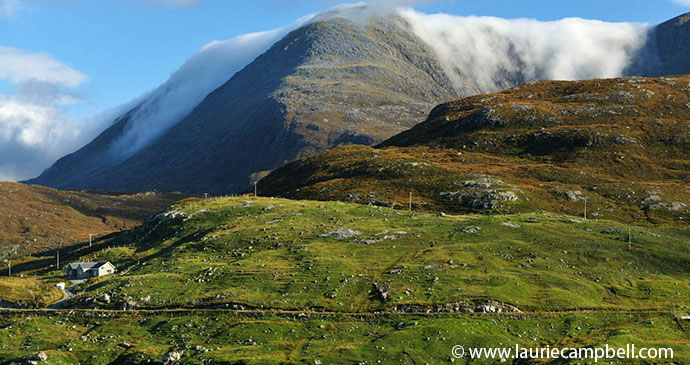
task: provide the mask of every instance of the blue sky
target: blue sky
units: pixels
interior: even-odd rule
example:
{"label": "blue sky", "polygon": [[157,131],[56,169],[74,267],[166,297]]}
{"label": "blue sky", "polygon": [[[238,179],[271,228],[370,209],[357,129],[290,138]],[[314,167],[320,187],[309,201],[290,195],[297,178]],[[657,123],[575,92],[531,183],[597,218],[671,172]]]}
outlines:
{"label": "blue sky", "polygon": [[[74,151],[99,133],[116,115],[117,107],[159,86],[201,47],[215,40],[225,40],[242,34],[273,29],[294,23],[298,18],[330,8],[341,1],[330,0],[0,0],[0,180],[16,180],[35,176],[61,156]],[[584,0],[576,1],[514,0],[369,0],[388,6],[411,6],[424,13],[445,13],[455,15],[485,15],[506,18],[532,18],[545,21],[573,17],[616,22],[638,22],[657,24],[690,10],[690,0]],[[106,110],[113,114],[98,115]]]}

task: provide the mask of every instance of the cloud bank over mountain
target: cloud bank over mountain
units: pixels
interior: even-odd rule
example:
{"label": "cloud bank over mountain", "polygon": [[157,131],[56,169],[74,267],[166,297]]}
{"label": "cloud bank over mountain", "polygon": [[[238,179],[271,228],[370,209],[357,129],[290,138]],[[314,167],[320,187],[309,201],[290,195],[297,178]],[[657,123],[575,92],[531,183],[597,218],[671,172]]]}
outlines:
{"label": "cloud bank over mountain", "polygon": [[288,33],[309,21],[313,16],[309,15],[290,25],[269,31],[246,34],[228,40],[211,42],[199,50],[177,71],[173,74],[168,81],[149,94],[133,113],[125,133],[112,147],[113,158],[119,159],[127,157],[141,149],[185,116],[211,92],[229,80],[232,76]]}
{"label": "cloud bank over mountain", "polygon": [[[610,23],[580,19],[568,19],[552,22],[523,19],[510,20],[490,17],[465,17],[440,14],[428,15],[409,9],[402,9],[395,12],[408,22],[415,34],[435,49],[450,78],[457,83],[459,89],[472,89],[474,93],[496,91],[507,86],[498,81],[508,72],[527,81],[539,79],[565,79],[569,80],[620,76],[634,54],[644,43],[648,27],[642,24],[622,23]],[[184,117],[211,92],[289,32],[310,21],[342,16],[361,20],[363,16],[380,15],[381,6],[392,8],[401,4],[409,5],[418,1],[384,1],[375,1],[373,8],[363,3],[352,5],[340,5],[315,16],[307,16],[288,26],[269,31],[244,35],[226,41],[212,42],[198,51],[167,82],[151,93],[134,113],[128,124],[125,134],[112,146],[113,159],[125,159],[145,147]]]}
{"label": "cloud bank over mountain", "polygon": [[612,23],[574,18],[547,22],[530,19],[505,19],[493,17],[464,17],[441,14],[429,15],[409,9],[398,12],[412,27],[413,31],[436,51],[448,75],[457,83],[467,87],[470,83],[477,92],[498,91],[509,86],[499,82],[506,74],[518,76],[518,82],[542,79],[551,80],[574,80],[617,77],[622,75],[631,60],[645,43],[649,29],[648,25],[631,23]]}

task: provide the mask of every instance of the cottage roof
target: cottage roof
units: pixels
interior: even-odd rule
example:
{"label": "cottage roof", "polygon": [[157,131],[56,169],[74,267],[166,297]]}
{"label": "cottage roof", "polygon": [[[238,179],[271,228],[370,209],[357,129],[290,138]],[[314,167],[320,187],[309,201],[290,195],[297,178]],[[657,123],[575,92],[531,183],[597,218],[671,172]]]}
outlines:
{"label": "cottage roof", "polygon": [[71,263],[68,265],[68,269],[75,270],[79,268],[80,266],[83,271],[87,271],[91,269],[97,269],[108,264],[113,265],[109,262],[83,262],[79,263]]}

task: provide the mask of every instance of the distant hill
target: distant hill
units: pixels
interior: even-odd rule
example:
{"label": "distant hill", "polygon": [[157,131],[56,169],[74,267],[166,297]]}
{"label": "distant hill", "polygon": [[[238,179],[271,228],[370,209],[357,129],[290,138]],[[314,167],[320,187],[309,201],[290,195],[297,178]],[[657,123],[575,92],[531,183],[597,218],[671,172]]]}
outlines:
{"label": "distant hill", "polygon": [[266,177],[258,186],[262,195],[307,199],[340,200],[407,207],[411,191],[415,209],[450,212],[520,212],[544,210],[583,215],[587,198],[590,218],[607,218],[625,221],[686,222],[690,215],[690,75],[664,78],[626,78],[571,82],[532,82],[501,93],[477,96],[450,102],[436,107],[425,122],[386,141],[374,148],[360,146],[339,148],[291,163]]}
{"label": "distant hill", "polygon": [[78,191],[63,191],[37,186],[31,186],[15,183],[0,183],[0,258],[38,252],[52,248],[71,245],[80,242],[88,242],[89,234],[96,238],[102,235],[134,227],[158,211],[183,198],[183,194],[167,194],[151,193],[131,194],[93,193]]}
{"label": "distant hill", "polygon": [[[326,149],[349,144],[373,145],[411,127],[426,116],[436,104],[459,97],[495,91],[536,79],[564,78],[589,78],[611,74],[658,76],[673,73],[690,72],[687,14],[651,30],[643,46],[645,28],[639,25],[616,25],[580,20],[564,20],[560,25],[535,23],[529,26],[518,21],[467,18],[462,21],[458,41],[450,34],[459,24],[445,22],[444,18],[409,13],[371,18],[366,8],[354,7],[349,10],[353,15],[344,10],[322,15],[288,34],[206,97],[194,108],[177,114],[167,111],[196,97],[198,85],[206,83],[209,76],[193,70],[205,70],[200,53],[189,60],[197,69],[185,66],[146,100],[116,120],[112,126],[82,149],[61,159],[30,183],[66,189],[87,189],[129,191],[153,190],[219,194],[236,193],[248,187],[253,176],[259,176],[288,162]],[[568,47],[540,35],[546,31],[563,32],[564,42],[574,42]],[[567,30],[574,27],[590,30],[582,41]],[[222,68],[223,57],[214,54],[211,66]],[[429,33],[430,29],[447,29],[445,33]],[[158,122],[171,127],[155,129]],[[530,36],[535,29],[539,31],[536,38]],[[492,56],[487,59],[486,48]]]}

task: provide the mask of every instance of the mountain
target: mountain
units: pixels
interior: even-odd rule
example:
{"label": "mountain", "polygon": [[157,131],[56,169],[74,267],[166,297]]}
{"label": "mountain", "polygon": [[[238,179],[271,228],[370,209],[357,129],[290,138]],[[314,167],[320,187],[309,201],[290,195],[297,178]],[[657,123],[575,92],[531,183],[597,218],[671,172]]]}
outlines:
{"label": "mountain", "polygon": [[570,82],[543,81],[530,83],[496,94],[481,95],[445,103],[435,108],[425,122],[382,143],[374,148],[362,146],[337,148],[291,163],[269,175],[258,184],[261,195],[306,199],[341,200],[370,204],[408,206],[411,192],[415,208],[429,211],[514,213],[544,210],[583,216],[586,203],[589,217],[614,219],[619,221],[686,224],[690,212],[690,76],[657,78],[625,78]]}
{"label": "mountain", "polygon": [[0,227],[0,259],[19,254],[29,254],[82,242],[88,242],[89,234],[96,238],[102,235],[134,227],[158,211],[183,198],[182,194],[145,193],[129,195],[110,193],[93,193],[81,191],[63,191],[37,186],[30,186],[14,183],[0,183]]}
{"label": "mountain", "polygon": [[248,186],[250,174],[279,167],[287,161],[331,147],[351,143],[372,144],[411,127],[438,102],[452,98],[456,95],[448,79],[423,43],[407,31],[400,19],[383,19],[365,24],[338,18],[309,24],[291,33],[209,95],[188,115],[157,140],[124,161],[111,162],[110,147],[128,128],[130,112],[83,149],[62,159],[31,183],[60,187],[114,189],[133,191],[152,189],[218,194],[238,191]]}
{"label": "mountain", "polygon": [[[543,79],[575,79],[638,74],[653,75],[688,70],[685,54],[690,46],[681,41],[688,32],[686,18],[682,17],[651,30],[640,25],[604,23],[579,19],[565,19],[559,22],[511,21],[495,18],[432,16],[406,11],[386,16],[370,16],[365,8],[354,6],[318,16],[290,32],[197,104],[196,98],[214,82],[207,82],[206,63],[215,71],[225,58],[214,55],[215,62],[201,62],[197,55],[153,95],[116,120],[114,124],[84,148],[61,159],[30,183],[60,188],[135,191],[153,190],[219,194],[236,193],[285,163],[326,149],[349,144],[372,145],[412,127],[438,103],[459,97],[498,91],[528,81]],[[194,107],[178,107],[191,101]],[[560,34],[556,37],[543,37],[549,33]]]}
{"label": "mountain", "polygon": [[[676,75],[690,73],[690,48],[687,41],[690,31],[690,12],[682,15],[661,24],[650,31],[647,42],[644,47],[640,50],[637,64],[633,66],[631,72],[635,72],[640,75],[651,76]],[[633,70],[636,66],[637,70]]]}

